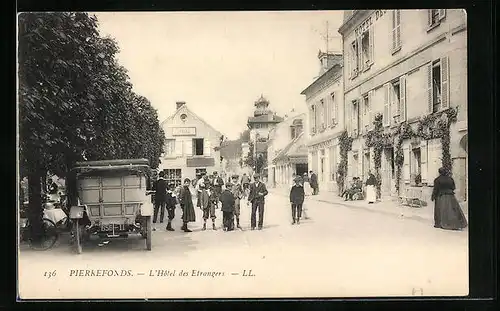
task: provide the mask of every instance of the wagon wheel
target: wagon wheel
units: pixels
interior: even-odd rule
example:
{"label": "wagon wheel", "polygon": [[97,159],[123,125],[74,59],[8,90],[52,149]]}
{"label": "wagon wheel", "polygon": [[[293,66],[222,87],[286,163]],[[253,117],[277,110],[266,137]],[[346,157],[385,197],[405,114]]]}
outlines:
{"label": "wagon wheel", "polygon": [[152,231],[151,216],[147,216],[146,219],[145,223],[146,223],[145,229],[146,231],[146,246],[147,250],[151,250],[152,248]]}
{"label": "wagon wheel", "polygon": [[82,253],[82,234],[81,230],[82,228],[79,223],[79,221],[77,218],[73,223],[73,227],[75,242],[75,249],[78,255]]}

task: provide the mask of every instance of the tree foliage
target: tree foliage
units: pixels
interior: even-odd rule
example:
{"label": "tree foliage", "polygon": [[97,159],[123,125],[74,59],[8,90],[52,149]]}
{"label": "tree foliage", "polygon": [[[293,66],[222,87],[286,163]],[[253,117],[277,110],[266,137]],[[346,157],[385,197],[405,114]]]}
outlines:
{"label": "tree foliage", "polygon": [[47,170],[63,178],[76,161],[122,158],[148,158],[152,167],[157,167],[164,140],[164,134],[159,124],[157,112],[146,98],[133,93],[126,70],[118,64],[115,56],[119,49],[114,39],[108,37],[104,38],[99,35],[97,17],[84,13],[57,12],[55,13],[22,13],[19,17],[19,104],[20,168],[21,176],[27,176],[32,179],[30,190],[30,204],[38,205],[39,187],[40,179]]}

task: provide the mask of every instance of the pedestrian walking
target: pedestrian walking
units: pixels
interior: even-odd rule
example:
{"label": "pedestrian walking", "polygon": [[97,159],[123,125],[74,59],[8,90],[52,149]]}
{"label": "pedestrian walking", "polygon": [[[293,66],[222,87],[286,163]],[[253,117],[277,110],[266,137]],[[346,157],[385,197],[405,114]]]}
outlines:
{"label": "pedestrian walking", "polygon": [[438,169],[439,175],[434,181],[434,186],[431,198],[431,200],[435,202],[434,211],[434,227],[449,230],[463,230],[467,225],[467,221],[463,212],[454,194],[455,187],[455,183],[453,179],[445,168]]}
{"label": "pedestrian walking", "polygon": [[370,172],[369,171],[369,176],[366,182],[366,201],[370,204],[374,203],[376,200],[376,189],[375,187],[377,182],[375,176]]}
{"label": "pedestrian walking", "polygon": [[168,217],[168,222],[166,228],[167,231],[175,231],[173,228],[171,223],[175,216],[175,210],[177,202],[176,194],[173,192],[175,185],[173,182],[169,184],[168,185],[166,196],[166,206]]}
{"label": "pedestrian walking", "polygon": [[204,232],[206,229],[206,225],[208,218],[211,218],[212,222],[212,226],[215,231],[216,229],[215,221],[216,219],[215,210],[215,206],[212,202],[214,198],[211,198],[211,193],[210,189],[206,189],[206,187],[204,183],[203,185],[199,186],[201,187],[200,200],[200,208],[202,209],[203,213],[203,221],[204,221],[202,229]]}
{"label": "pedestrian walking", "polygon": [[311,169],[310,173],[310,177],[309,181],[311,188],[312,186],[313,191],[312,195],[317,195],[319,192],[319,188],[317,176]]}
{"label": "pedestrian walking", "polygon": [[186,232],[192,232],[188,227],[188,222],[195,222],[196,218],[192,200],[192,195],[190,189],[190,179],[186,178],[182,187],[180,190],[179,200],[183,213],[182,217],[183,223],[182,230]]}
{"label": "pedestrian walking", "polygon": [[165,212],[167,197],[167,188],[168,188],[166,179],[164,178],[165,174],[162,170],[159,174],[158,180],[154,183],[153,188],[155,192],[155,198],[153,218],[153,231],[156,231],[156,225],[159,212],[160,214],[160,223],[162,224],[164,220],[164,216]]}
{"label": "pedestrian walking", "polygon": [[258,229],[262,231],[264,213],[265,197],[268,193],[266,186],[260,181],[260,177],[257,173],[254,176],[254,183],[250,185],[250,189],[248,199],[248,204],[252,204],[251,221],[251,230],[255,230],[257,222],[256,221],[256,216],[257,210],[259,214],[258,225]]}
{"label": "pedestrian walking", "polygon": [[221,208],[223,215],[223,231],[234,231],[234,216],[235,198],[231,190],[232,188],[232,183],[227,183],[225,188],[221,194],[220,199],[222,207]]}
{"label": "pedestrian walking", "polygon": [[300,220],[302,212],[302,206],[304,201],[305,195],[303,186],[301,183],[301,178],[297,177],[294,182],[294,184],[291,189],[290,192],[290,200],[292,211],[292,225],[301,223],[300,222]]}
{"label": "pedestrian walking", "polygon": [[243,197],[243,189],[242,185],[238,182],[239,176],[237,175],[233,175],[232,178],[232,188],[231,190],[233,194],[235,199],[234,208],[234,214],[236,223],[236,227],[241,230],[240,221],[240,213],[241,201]]}

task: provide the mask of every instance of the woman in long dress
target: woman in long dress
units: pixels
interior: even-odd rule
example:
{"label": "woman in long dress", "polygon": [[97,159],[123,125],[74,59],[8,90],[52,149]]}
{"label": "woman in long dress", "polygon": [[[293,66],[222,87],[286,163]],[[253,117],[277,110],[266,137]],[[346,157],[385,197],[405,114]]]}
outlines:
{"label": "woman in long dress", "polygon": [[182,230],[186,232],[192,232],[188,227],[188,222],[195,222],[196,220],[194,208],[192,199],[192,195],[190,189],[190,180],[187,178],[185,178],[183,187],[180,190],[179,200],[183,213],[182,217],[183,223]]}
{"label": "woman in long dress", "polygon": [[467,225],[467,221],[463,212],[454,194],[455,184],[453,179],[445,168],[438,169],[439,175],[434,181],[434,186],[431,198],[431,200],[435,202],[434,213],[434,227],[449,230],[459,230],[464,229]]}
{"label": "woman in long dress", "polygon": [[375,203],[376,201],[376,188],[375,190],[376,182],[376,178],[370,171],[369,176],[366,182],[366,201],[370,204]]}

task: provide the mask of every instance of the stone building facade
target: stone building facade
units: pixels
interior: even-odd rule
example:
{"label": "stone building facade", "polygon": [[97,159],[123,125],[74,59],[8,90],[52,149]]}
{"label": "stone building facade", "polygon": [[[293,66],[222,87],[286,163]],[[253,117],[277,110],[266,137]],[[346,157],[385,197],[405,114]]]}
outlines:
{"label": "stone building facade", "polygon": [[[368,171],[378,171],[380,175],[382,197],[402,195],[408,191],[420,191],[423,201],[429,201],[433,180],[438,175],[437,171],[445,162],[447,149],[451,155],[452,173],[456,183],[456,197],[462,201],[467,199],[467,31],[466,11],[459,9],[433,9],[429,10],[358,10],[346,12],[343,25],[338,29],[343,38],[344,64],[343,76],[346,125],[349,136],[353,138],[352,150],[348,154],[348,179],[357,176],[366,179]],[[373,144],[367,145],[368,132],[376,130],[377,122],[374,122],[377,115],[382,119],[382,130],[386,137],[379,167],[375,167]],[[450,124],[449,146],[440,137],[440,124]],[[456,121],[448,119],[456,113]]]}
{"label": "stone building facade", "polygon": [[164,151],[159,169],[165,171],[167,179],[179,184],[186,178],[192,179],[196,178],[196,173],[203,172],[210,174],[217,170],[220,174],[221,168],[221,160],[219,147],[221,142],[222,134],[189,109],[184,102],[176,102],[176,112],[164,121],[161,124],[166,136]]}
{"label": "stone building facade", "polygon": [[318,56],[320,63],[320,75],[314,82],[300,93],[306,97],[306,103],[308,110],[307,126],[305,128],[305,135],[307,143],[308,155],[308,168],[317,174],[320,191],[328,191],[337,192],[336,172],[340,159],[340,154],[339,137],[345,129],[344,118],[343,83],[342,75],[343,71],[343,57],[341,53],[324,53],[320,52]]}

